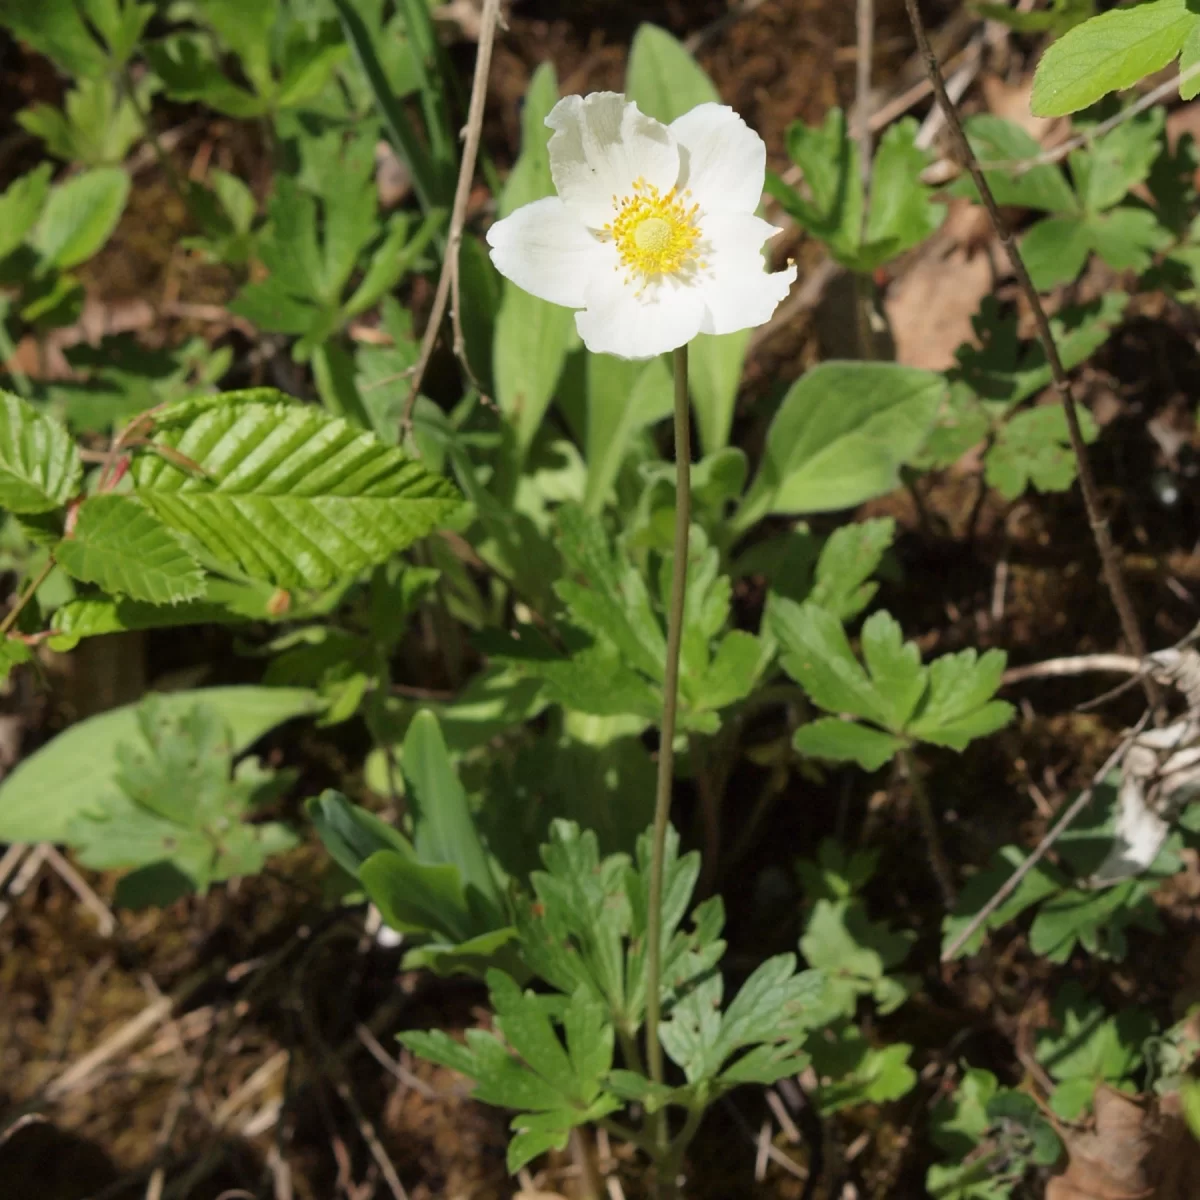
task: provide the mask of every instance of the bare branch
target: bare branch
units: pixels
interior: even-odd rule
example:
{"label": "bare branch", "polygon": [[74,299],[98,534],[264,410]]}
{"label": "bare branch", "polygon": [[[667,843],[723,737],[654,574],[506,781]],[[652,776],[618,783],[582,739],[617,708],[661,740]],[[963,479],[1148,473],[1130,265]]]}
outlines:
{"label": "bare branch", "polygon": [[[916,0],[905,0],[908,16],[935,95],[944,114],[957,151],[975,183],[998,238],[1010,259],[1020,288],[1034,316],[1038,337],[1051,370],[1054,387],[1060,396],[1068,428],[1070,442],[1076,460],[1083,499],[1109,591],[1129,650],[1138,658],[1145,658],[1146,646],[1124,576],[1121,562],[1102,505],[1081,429],[1074,392],[1051,331],[1047,314],[1010,230],[999,209],[983,171],[968,142],[956,108],[947,91]],[[1152,707],[1158,708],[1159,688],[1146,676],[1142,682]]]}
{"label": "bare branch", "polygon": [[500,0],[485,0],[481,18],[480,34],[465,131],[463,153],[453,203],[445,256],[432,307],[405,403],[401,424],[402,437],[411,432],[413,408],[445,314],[453,279],[456,275],[468,201],[480,143],[489,72],[496,29],[500,15]]}

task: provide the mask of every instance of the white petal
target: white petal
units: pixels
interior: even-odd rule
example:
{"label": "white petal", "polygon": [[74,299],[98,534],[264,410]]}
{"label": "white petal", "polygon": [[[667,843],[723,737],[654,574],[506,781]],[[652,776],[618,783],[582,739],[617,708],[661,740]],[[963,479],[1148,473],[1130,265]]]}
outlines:
{"label": "white petal", "polygon": [[628,359],[647,359],[672,350],[691,341],[698,333],[706,316],[704,299],[699,290],[677,280],[667,279],[643,288],[638,295],[639,284],[627,282],[624,272],[610,268],[592,277],[587,289],[587,308],[576,314],[577,329],[587,348],[594,353],[605,353]]}
{"label": "white petal", "polygon": [[585,302],[585,288],[590,275],[599,271],[607,261],[606,248],[557,197],[548,197],[523,206],[504,219],[491,226],[486,235],[493,262],[501,274],[535,296],[552,303],[581,309]]}
{"label": "white petal", "polygon": [[672,122],[669,128],[679,144],[681,157],[680,189],[690,188],[694,200],[707,212],[754,212],[760,202],[765,180],[766,153],[764,142],[730,107],[705,102]]}
{"label": "white petal", "polygon": [[612,198],[628,196],[634,181],[640,178],[664,191],[675,185],[679,172],[679,150],[668,128],[642,113],[620,93],[603,92],[582,96],[568,96],[557,102],[544,123],[555,131],[549,142],[551,173],[560,198],[586,224],[598,230],[611,220],[616,210]]}
{"label": "white petal", "polygon": [[767,273],[761,250],[764,241],[779,232],[777,228],[750,213],[730,214],[707,214],[702,220],[701,229],[707,268],[700,276],[699,289],[703,294],[707,310],[702,332],[720,334],[758,326],[766,322],[787,294],[798,274],[794,264],[780,272]]}

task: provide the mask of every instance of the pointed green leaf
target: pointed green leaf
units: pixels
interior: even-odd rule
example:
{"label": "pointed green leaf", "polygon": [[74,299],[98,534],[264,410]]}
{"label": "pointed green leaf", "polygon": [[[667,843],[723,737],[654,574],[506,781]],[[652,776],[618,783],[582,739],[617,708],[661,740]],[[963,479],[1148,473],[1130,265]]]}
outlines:
{"label": "pointed green leaf", "polygon": [[178,536],[133,497],[122,495],[101,495],[88,498],[79,508],[76,524],[70,535],[58,543],[54,553],[59,565],[76,579],[97,584],[105,591],[156,604],[173,604],[200,596],[204,589],[204,577],[199,565],[183,546]]}
{"label": "pointed green leaf", "polygon": [[1115,9],[1077,25],[1047,49],[1037,67],[1031,101],[1032,111],[1039,116],[1061,116],[1086,108],[1110,92],[1126,89],[1175,60],[1200,18],[1187,0],[1152,0],[1132,6]]}
{"label": "pointed green leaf", "polygon": [[887,715],[886,728],[898,731],[908,722],[925,690],[927,675],[921,664],[920,652],[916,644],[904,642],[900,625],[890,614],[881,611],[874,614],[865,622],[862,631],[862,652],[876,692],[885,706]]}
{"label": "pointed green leaf", "polygon": [[73,177],[53,189],[34,230],[31,241],[45,263],[62,270],[77,266],[97,253],[108,240],[123,212],[130,188],[129,176],[119,167],[101,167]]}
{"label": "pointed green leaf", "polygon": [[250,574],[290,587],[322,587],[383,560],[426,534],[458,506],[455,488],[372,435],[310,407],[235,400],[168,410],[159,419],[153,441],[196,465],[202,474],[150,454],[138,458],[133,470],[138,496],[166,523],[195,539],[207,553]]}
{"label": "pointed green leaf", "polygon": [[43,163],[29,173],[14,180],[0,196],[0,260],[5,258],[20,246],[40,215],[50,190],[51,164]]}
{"label": "pointed green leaf", "polygon": [[942,375],[886,363],[824,363],[808,372],[789,390],[766,435],[766,447],[760,470],[734,519],[735,528],[742,532],[768,513],[811,513],[850,507],[895,488],[899,480],[899,467],[913,458],[926,439],[947,389]]}
{"label": "pointed green leaf", "polygon": [[710,102],[720,103],[720,97],[711,81],[684,45],[663,28],[644,22],[636,31],[630,50],[625,89],[627,97],[636,102],[641,111],[664,124],[668,124],[700,104]]}
{"label": "pointed green leaf", "polygon": [[14,513],[33,514],[49,512],[63,505],[79,489],[82,473],[82,464],[74,441],[58,421],[39,412],[25,401],[10,393],[0,390],[0,506]]}
{"label": "pointed green leaf", "polygon": [[351,875],[356,876],[363,863],[379,850],[389,849],[404,855],[412,855],[412,846],[395,828],[372,813],[348,801],[341,793],[328,789],[318,796],[310,798],[305,806],[326,849],[335,862]]}
{"label": "pointed green leaf", "polygon": [[421,860],[454,865],[460,873],[464,888],[475,891],[484,903],[492,927],[502,923],[502,902],[498,886],[469,807],[465,791],[451,763],[436,716],[425,709],[413,718],[403,745],[401,765],[414,805],[414,848]]}

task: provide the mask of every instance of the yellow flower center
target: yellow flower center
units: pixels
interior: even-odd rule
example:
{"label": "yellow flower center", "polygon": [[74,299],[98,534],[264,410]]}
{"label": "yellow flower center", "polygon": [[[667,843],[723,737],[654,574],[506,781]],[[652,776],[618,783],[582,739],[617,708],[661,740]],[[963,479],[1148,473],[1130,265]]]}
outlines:
{"label": "yellow flower center", "polygon": [[699,205],[686,205],[690,192],[678,194],[674,188],[664,193],[640,178],[633,183],[632,195],[621,198],[613,197],[617,212],[615,219],[604,227],[604,232],[613,238],[620,260],[619,266],[647,281],[657,276],[677,274],[694,262],[700,263],[697,248],[700,236],[697,220]]}

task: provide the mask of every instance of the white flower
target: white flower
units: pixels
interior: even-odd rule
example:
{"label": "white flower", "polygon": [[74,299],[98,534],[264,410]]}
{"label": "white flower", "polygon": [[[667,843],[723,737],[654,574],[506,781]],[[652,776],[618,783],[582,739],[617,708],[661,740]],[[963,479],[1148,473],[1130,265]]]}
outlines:
{"label": "white flower", "polygon": [[605,92],[563,98],[548,115],[550,168],[558,195],[527,204],[491,227],[487,236],[496,268],[521,288],[549,302],[575,308],[578,331],[588,349],[632,359],[650,358],[689,343],[699,333],[724,334],[766,322],[796,279],[796,267],[768,274],[760,248],[779,230],[754,214],[765,183],[765,144],[730,107],[703,103],[667,126],[645,115],[621,94]]}

